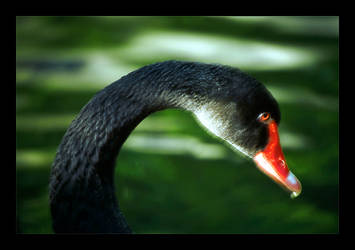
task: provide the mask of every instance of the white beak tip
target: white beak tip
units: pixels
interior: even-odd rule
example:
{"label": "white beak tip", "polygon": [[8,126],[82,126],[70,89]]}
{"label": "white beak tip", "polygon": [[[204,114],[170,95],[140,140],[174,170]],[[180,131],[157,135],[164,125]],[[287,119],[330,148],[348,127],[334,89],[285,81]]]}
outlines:
{"label": "white beak tip", "polygon": [[293,200],[295,198],[298,197],[301,192],[297,193],[298,192],[292,192],[290,196]]}

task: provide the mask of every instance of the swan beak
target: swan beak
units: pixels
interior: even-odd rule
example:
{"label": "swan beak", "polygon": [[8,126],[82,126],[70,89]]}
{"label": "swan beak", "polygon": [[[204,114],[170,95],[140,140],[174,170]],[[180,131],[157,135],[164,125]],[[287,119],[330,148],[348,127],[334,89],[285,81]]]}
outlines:
{"label": "swan beak", "polygon": [[281,148],[278,132],[278,130],[276,122],[272,120],[268,125],[269,138],[268,143],[264,149],[255,154],[253,158],[256,164],[259,169],[282,187],[291,193],[291,198],[295,198],[301,193],[302,187],[300,182],[294,174],[289,170],[285,160],[285,158]]}

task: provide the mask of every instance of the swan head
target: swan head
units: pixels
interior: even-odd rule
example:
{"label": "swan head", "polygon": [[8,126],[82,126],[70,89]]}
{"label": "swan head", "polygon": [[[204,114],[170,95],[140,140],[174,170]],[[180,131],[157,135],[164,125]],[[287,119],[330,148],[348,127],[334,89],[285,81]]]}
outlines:
{"label": "swan head", "polygon": [[262,85],[242,93],[230,91],[223,98],[215,98],[198,106],[194,111],[194,115],[201,125],[213,134],[229,143],[233,147],[245,155],[253,159],[257,167],[264,173],[286,190],[291,193],[292,198],[297,197],[301,192],[301,184],[294,174],[289,170],[283,153],[281,148],[278,131],[278,126],[280,122],[281,118],[280,110],[276,101],[268,90]]}

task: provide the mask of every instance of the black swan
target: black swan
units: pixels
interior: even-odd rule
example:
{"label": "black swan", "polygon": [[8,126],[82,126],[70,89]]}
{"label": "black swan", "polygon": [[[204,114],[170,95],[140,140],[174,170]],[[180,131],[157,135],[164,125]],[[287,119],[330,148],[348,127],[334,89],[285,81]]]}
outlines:
{"label": "black swan", "polygon": [[301,193],[301,184],[288,168],[279,142],[278,127],[280,120],[280,111],[276,101],[265,87],[255,79],[237,69],[224,65],[176,61],[166,61],[145,66],[130,73],[101,90],[83,107],[66,132],[60,144],[51,169],[50,182],[50,204],[54,233],[132,233],[132,232],[119,208],[115,195],[113,178],[116,159],[120,149],[132,130],[146,117],[151,113],[169,108],[176,108],[191,111],[202,124],[214,134],[223,139],[247,156],[254,160],[258,168],[291,193],[291,197],[295,197]]}

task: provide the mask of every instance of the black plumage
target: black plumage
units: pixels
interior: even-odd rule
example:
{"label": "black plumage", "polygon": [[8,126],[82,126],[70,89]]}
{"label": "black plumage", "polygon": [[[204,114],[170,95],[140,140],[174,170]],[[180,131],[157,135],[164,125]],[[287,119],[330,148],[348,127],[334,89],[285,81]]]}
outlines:
{"label": "black plumage", "polygon": [[135,127],[146,117],[151,113],[169,108],[185,109],[194,112],[208,103],[212,103],[213,111],[224,127],[222,138],[238,145],[246,150],[247,154],[252,155],[267,144],[267,132],[265,126],[256,121],[256,117],[262,112],[269,111],[278,124],[280,120],[280,112],[276,101],[262,84],[250,76],[237,69],[222,65],[175,61],[167,61],[146,66],[130,73],[100,91],[83,107],[66,132],[60,144],[52,167],[50,181],[50,204],[54,231],[69,233],[73,232],[128,233],[132,232],[120,210],[114,192],[114,183],[113,176],[116,158],[122,145]]}

